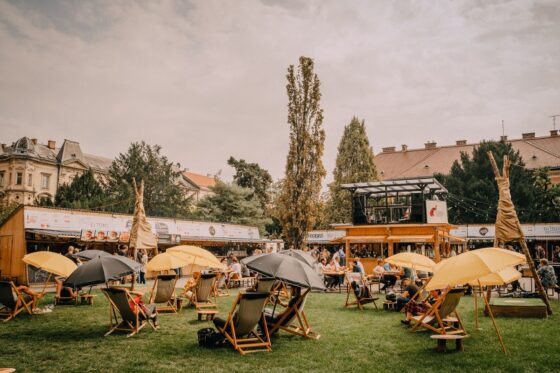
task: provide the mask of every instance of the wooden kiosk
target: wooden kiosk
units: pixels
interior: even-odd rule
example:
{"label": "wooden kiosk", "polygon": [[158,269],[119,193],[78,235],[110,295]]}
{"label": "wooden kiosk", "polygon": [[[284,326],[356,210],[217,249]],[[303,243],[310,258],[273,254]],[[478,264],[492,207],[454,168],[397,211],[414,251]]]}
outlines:
{"label": "wooden kiosk", "polygon": [[[352,192],[352,225],[336,225],[335,229],[345,230],[345,236],[336,240],[345,244],[347,259],[352,260],[351,246],[362,244],[378,244],[382,249],[378,257],[390,256],[406,248],[408,250],[421,250],[423,255],[432,256],[437,263],[441,260],[442,255],[447,256],[450,251],[451,243],[465,243],[462,238],[452,236],[449,231],[457,227],[448,223],[446,197],[447,191],[435,178],[417,178],[346,184],[341,187]],[[376,264],[377,258],[359,258],[368,274]]]}

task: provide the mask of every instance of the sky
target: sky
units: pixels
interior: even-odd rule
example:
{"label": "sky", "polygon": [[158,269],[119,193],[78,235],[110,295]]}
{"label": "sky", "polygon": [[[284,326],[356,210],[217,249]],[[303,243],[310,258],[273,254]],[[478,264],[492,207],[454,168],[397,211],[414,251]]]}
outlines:
{"label": "sky", "polygon": [[462,138],[471,142],[500,138],[503,119],[507,136],[518,139],[524,131],[546,136],[552,128],[551,115],[560,113],[560,2],[556,0],[534,1],[303,1],[242,1],[46,1],[0,1],[0,142],[10,144],[24,135],[41,141],[71,139],[81,143],[83,152],[112,158],[125,151],[131,142],[140,140],[161,145],[168,158],[197,173],[220,174],[227,180],[233,172],[226,162],[230,156],[258,163],[277,179],[283,176],[288,146],[286,70],[303,55],[313,58],[321,86],[326,137],[324,161],[330,181],[343,128],[355,116],[364,120],[375,153],[388,146],[420,148],[429,140],[447,146]]}

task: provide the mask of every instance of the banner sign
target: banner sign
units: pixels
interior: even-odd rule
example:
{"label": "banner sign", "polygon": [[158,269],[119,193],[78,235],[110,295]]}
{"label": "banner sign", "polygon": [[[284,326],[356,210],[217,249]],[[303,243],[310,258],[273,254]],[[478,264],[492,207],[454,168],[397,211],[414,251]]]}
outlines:
{"label": "banner sign", "polygon": [[432,200],[426,200],[426,207],[427,223],[431,223],[444,224],[448,223],[447,205],[446,201]]}
{"label": "banner sign", "polygon": [[[80,232],[82,240],[89,241],[128,242],[130,229],[132,225],[132,216],[64,210],[48,209],[33,207],[26,207],[24,211],[24,228],[29,229],[35,229]],[[261,238],[257,227],[223,223],[188,221],[160,218],[147,218],[153,231],[161,241],[167,241],[171,243],[178,243],[182,239],[195,238],[217,240],[223,239],[248,240],[257,240]]]}
{"label": "banner sign", "polygon": [[[451,230],[450,234],[458,237],[470,239],[486,239],[493,240],[495,236],[495,227],[492,223],[487,225],[463,225]],[[560,224],[550,223],[544,223],[540,224],[522,224],[521,227],[524,235],[528,238],[532,238],[536,237],[543,238],[553,238],[560,239]]]}
{"label": "banner sign", "polygon": [[345,236],[346,232],[342,230],[318,230],[314,231],[309,231],[307,237],[307,242],[312,244],[313,243],[328,243],[336,239],[341,238]]}

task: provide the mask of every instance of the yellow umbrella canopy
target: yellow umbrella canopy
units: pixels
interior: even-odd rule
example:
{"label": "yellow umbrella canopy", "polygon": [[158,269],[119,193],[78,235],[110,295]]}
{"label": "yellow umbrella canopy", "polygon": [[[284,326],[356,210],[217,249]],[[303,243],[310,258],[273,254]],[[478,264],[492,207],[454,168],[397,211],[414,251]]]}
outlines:
{"label": "yellow umbrella canopy", "polygon": [[525,263],[525,256],[515,252],[498,248],[484,248],[467,252],[445,260],[437,264],[434,268],[434,275],[429,283],[426,287],[427,290],[441,289],[465,284],[479,279],[492,273],[497,272],[505,268]]}
{"label": "yellow umbrella canopy", "polygon": [[422,271],[433,272],[433,269],[436,264],[433,260],[423,255],[415,253],[406,252],[402,252],[392,256],[385,259],[384,261],[398,266],[411,268]]}
{"label": "yellow umbrella canopy", "polygon": [[53,274],[64,277],[68,277],[78,266],[71,260],[60,254],[48,251],[39,251],[25,255],[22,259],[24,263],[28,264]]}
{"label": "yellow umbrella canopy", "polygon": [[155,271],[153,272],[170,270],[183,267],[187,265],[193,261],[195,258],[186,254],[181,254],[170,252],[165,252],[155,256],[147,263],[146,267],[146,271]]}
{"label": "yellow umbrella canopy", "polygon": [[470,281],[469,284],[475,286],[499,286],[508,284],[512,282],[521,278],[522,274],[513,267],[508,267],[501,270],[482,277],[478,280]]}
{"label": "yellow umbrella canopy", "polygon": [[195,246],[183,245],[168,248],[165,252],[169,252],[183,254],[187,254],[190,258],[189,264],[195,265],[202,267],[219,268],[223,268],[224,266],[219,260],[216,256],[209,251],[199,247]]}

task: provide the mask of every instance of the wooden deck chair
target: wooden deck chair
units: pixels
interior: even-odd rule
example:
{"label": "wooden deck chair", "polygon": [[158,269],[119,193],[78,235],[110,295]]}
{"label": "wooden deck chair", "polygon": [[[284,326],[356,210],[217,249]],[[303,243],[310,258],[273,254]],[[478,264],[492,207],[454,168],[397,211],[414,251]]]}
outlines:
{"label": "wooden deck chair", "polygon": [[[137,333],[148,324],[155,330],[157,330],[152,318],[148,316],[139,304],[135,300],[127,288],[111,288],[101,289],[109,301],[110,309],[110,322],[109,331],[104,335],[107,336],[116,331],[130,332],[126,337],[131,337]],[[155,306],[151,305],[146,305],[146,307],[153,307],[154,314],[156,313]]]}
{"label": "wooden deck chair", "polygon": [[24,311],[31,315],[33,314],[33,310],[37,298],[27,294],[20,292],[13,282],[9,281],[0,281],[0,317],[5,322],[10,320],[20,313]]}
{"label": "wooden deck chair", "polygon": [[[367,286],[361,273],[346,272],[345,277],[347,283],[347,295],[345,305],[346,309],[347,308],[354,306],[361,310],[364,310],[364,305],[372,302],[376,309],[378,309],[376,302],[379,298],[371,296],[371,291],[368,286]],[[352,282],[355,282],[357,286],[356,288],[352,287]]]}
{"label": "wooden deck chair", "polygon": [[67,287],[64,287],[63,283],[64,279],[62,278],[55,278],[56,293],[54,299],[54,305],[70,304],[77,305],[78,303],[78,293]]}
{"label": "wooden deck chair", "polygon": [[178,311],[175,305],[175,288],[178,278],[177,274],[164,274],[157,276],[150,294],[149,303],[152,304],[156,304],[158,312],[172,312],[177,313]]}
{"label": "wooden deck chair", "polygon": [[[243,293],[240,292],[237,297],[230,311],[226,320],[218,318],[214,319],[214,323],[219,332],[223,334],[233,347],[236,350],[241,354],[263,351],[271,352],[271,342],[263,312],[264,307],[270,293],[247,292]],[[262,329],[262,334],[260,335],[254,330],[261,321]]]}
{"label": "wooden deck chair", "polygon": [[304,310],[306,299],[311,290],[307,289],[298,296],[293,296],[285,309],[278,315],[265,314],[266,319],[271,335],[281,330],[288,332],[295,335],[311,339],[319,339],[320,335],[313,331],[309,323]]}
{"label": "wooden deck chair", "polygon": [[215,296],[214,291],[216,279],[216,274],[212,273],[207,274],[202,274],[198,277],[197,282],[190,301],[195,307],[197,311],[213,309],[217,309],[216,299]]}
{"label": "wooden deck chair", "polygon": [[216,272],[216,279],[213,292],[213,295],[215,298],[220,297],[229,296],[229,288],[226,279],[226,275],[222,272]]}
{"label": "wooden deck chair", "polygon": [[255,292],[265,293],[269,293],[271,292],[275,282],[275,278],[271,277],[259,277],[257,280],[255,287]]}
{"label": "wooden deck chair", "polygon": [[465,329],[456,309],[465,291],[464,287],[455,289],[451,289],[443,293],[440,297],[425,314],[416,316],[415,315],[411,321],[413,326],[412,331],[416,331],[420,326],[440,334],[465,334]]}

